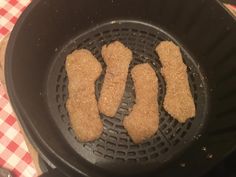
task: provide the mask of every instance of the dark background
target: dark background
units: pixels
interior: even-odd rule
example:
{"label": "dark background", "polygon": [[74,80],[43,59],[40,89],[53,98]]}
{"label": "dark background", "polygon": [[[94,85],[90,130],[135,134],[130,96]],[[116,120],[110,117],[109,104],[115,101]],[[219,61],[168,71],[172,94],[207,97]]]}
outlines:
{"label": "dark background", "polygon": [[[236,177],[236,151],[233,153],[222,162],[219,164],[213,169],[210,172],[203,176],[204,177]],[[223,3],[227,3],[229,4],[236,5],[236,0],[222,0]]]}
{"label": "dark background", "polygon": [[236,151],[233,153],[222,162],[219,164],[213,169],[205,175],[202,177],[236,177]]}

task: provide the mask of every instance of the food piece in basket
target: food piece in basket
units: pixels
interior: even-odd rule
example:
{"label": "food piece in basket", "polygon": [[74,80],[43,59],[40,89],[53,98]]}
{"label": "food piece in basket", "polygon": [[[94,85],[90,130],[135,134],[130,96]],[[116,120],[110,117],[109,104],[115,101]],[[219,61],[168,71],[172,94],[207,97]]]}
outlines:
{"label": "food piece in basket", "polygon": [[135,90],[136,96],[136,103],[133,107],[132,112],[128,116],[124,118],[123,124],[134,143],[140,143],[149,138],[155,134],[158,128],[159,120],[159,115],[157,98],[158,92],[158,80],[155,72],[152,67],[148,64],[139,64],[134,67],[131,72],[134,83]]}
{"label": "food piece in basket", "polygon": [[195,116],[195,106],[193,98],[191,94],[190,88],[188,80],[187,68],[183,61],[181,53],[180,48],[170,41],[163,41],[156,47],[156,51],[159,56],[162,66],[161,72],[166,82],[166,94],[164,100],[164,107],[167,112],[174,118],[178,120],[179,122],[184,123],[186,120]]}
{"label": "food piece in basket", "polygon": [[103,46],[102,49],[102,56],[107,66],[106,71],[106,73],[100,96],[98,105],[99,107],[100,112],[106,115],[107,116],[114,117],[120,104],[124,93],[127,77],[128,73],[129,65],[132,59],[132,54],[131,50],[124,46],[121,42],[117,41],[114,42],[108,45]]}
{"label": "food piece in basket", "polygon": [[90,51],[83,49],[79,50],[76,50],[71,54],[67,56],[66,61],[66,69],[68,77],[69,84],[68,85],[68,92],[69,96],[66,105],[69,115],[71,124],[74,131],[77,137],[81,142],[85,142],[92,141],[99,138],[103,130],[103,125],[99,115],[99,112],[96,98],[95,97],[95,82],[101,74],[102,70],[101,64],[97,60],[91,53]]}

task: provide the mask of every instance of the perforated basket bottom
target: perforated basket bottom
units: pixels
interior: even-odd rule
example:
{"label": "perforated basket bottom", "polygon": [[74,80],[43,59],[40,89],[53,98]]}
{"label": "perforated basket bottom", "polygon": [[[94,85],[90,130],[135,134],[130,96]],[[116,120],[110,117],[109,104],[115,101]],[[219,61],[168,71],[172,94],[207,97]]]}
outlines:
{"label": "perforated basket bottom", "polygon": [[[189,82],[197,110],[197,116],[188,120],[185,124],[180,124],[167,113],[163,108],[162,104],[165,94],[165,82],[160,73],[161,66],[157,55],[155,52],[155,46],[164,40],[172,40],[176,42],[171,36],[154,26],[145,23],[134,21],[114,21],[99,26],[77,37],[61,49],[60,49],[50,70],[46,89],[48,97],[48,104],[51,109],[51,112],[56,124],[67,140],[80,156],[93,163],[105,162],[111,164],[118,164],[130,162],[137,163],[149,163],[157,162],[161,164],[171,159],[171,157],[185,148],[191,143],[193,139],[197,138],[205,121],[205,116],[207,103],[206,96],[206,88],[201,74],[199,68],[192,58],[186,52],[181,46],[184,61],[188,67]],[[150,139],[141,144],[133,144],[122,124],[123,118],[129,113],[129,109],[134,104],[135,94],[133,86],[133,82],[129,73],[125,92],[120,106],[114,118],[112,119],[101,114],[101,118],[104,123],[104,130],[101,137],[94,142],[88,143],[82,143],[78,142],[70,125],[68,114],[65,105],[67,98],[67,85],[68,81],[64,65],[66,56],[74,50],[84,48],[89,49],[101,63],[103,67],[103,73],[96,83],[96,95],[98,99],[101,88],[105,72],[105,65],[101,55],[101,49],[103,45],[114,41],[119,40],[132,50],[133,54],[133,60],[129,67],[131,68],[138,64],[148,62],[155,68],[159,81],[159,97],[158,97],[160,117],[160,124],[158,132]]]}

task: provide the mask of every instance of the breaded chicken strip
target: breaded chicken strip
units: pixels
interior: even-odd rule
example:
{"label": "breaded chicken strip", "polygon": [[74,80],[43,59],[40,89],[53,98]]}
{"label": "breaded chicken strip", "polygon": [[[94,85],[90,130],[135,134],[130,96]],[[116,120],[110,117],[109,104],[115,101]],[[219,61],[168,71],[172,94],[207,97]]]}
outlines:
{"label": "breaded chicken strip", "polygon": [[163,41],[156,47],[156,51],[159,56],[162,66],[161,72],[166,82],[166,95],[164,99],[164,107],[167,112],[174,118],[178,120],[179,122],[184,123],[188,119],[195,116],[195,106],[193,98],[190,89],[188,79],[187,68],[183,61],[181,53],[179,47],[174,44],[173,42],[169,41]]}
{"label": "breaded chicken strip", "polygon": [[92,141],[100,137],[103,130],[103,125],[101,120],[99,114],[97,103],[95,96],[95,82],[101,74],[102,70],[101,64],[97,60],[91,53],[90,51],[83,49],[79,50],[76,50],[71,54],[67,56],[66,63],[66,69],[69,81],[68,88],[69,97],[66,104],[67,110],[68,110],[72,127],[76,135],[80,141],[85,142]]}
{"label": "breaded chicken strip", "polygon": [[133,107],[132,111],[129,116],[125,117],[123,123],[124,126],[134,143],[140,143],[149,138],[155,134],[158,128],[159,120],[159,115],[157,98],[158,92],[158,80],[155,72],[152,67],[148,64],[139,64],[134,67],[131,72],[136,94],[136,103]]}
{"label": "breaded chicken strip", "polygon": [[127,77],[128,73],[129,65],[132,59],[132,54],[131,50],[124,46],[121,42],[116,41],[108,45],[103,46],[102,49],[102,55],[107,66],[106,71],[106,73],[100,96],[98,105],[99,107],[100,112],[106,115],[111,117],[115,116],[115,115],[120,104],[124,93]]}

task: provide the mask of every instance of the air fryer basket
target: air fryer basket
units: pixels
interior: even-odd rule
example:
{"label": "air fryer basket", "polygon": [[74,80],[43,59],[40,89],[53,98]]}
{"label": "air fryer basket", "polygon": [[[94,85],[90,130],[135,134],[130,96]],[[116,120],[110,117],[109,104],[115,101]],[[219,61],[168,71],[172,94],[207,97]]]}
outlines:
{"label": "air fryer basket", "polygon": [[[12,104],[29,137],[45,160],[53,164],[64,173],[73,176],[84,174],[90,176],[113,176],[130,175],[169,176],[173,174],[184,176],[190,175],[195,176],[200,175],[206,171],[235,148],[235,133],[236,79],[235,45],[236,39],[234,19],[225,11],[217,1],[208,0],[196,1],[180,0],[176,1],[166,0],[133,1],[110,0],[96,1],[74,0],[69,3],[65,0],[36,0],[26,11],[17,24],[11,37],[7,51],[6,72],[7,86]],[[65,105],[67,97],[67,86],[68,82],[64,65],[66,56],[76,49],[85,48],[90,50],[103,65],[103,73],[96,83],[96,96],[99,97],[106,67],[101,56],[101,47],[118,39],[133,51],[133,59],[130,68],[138,64],[146,62],[150,63],[155,70],[159,80],[159,92],[158,101],[160,105],[160,127],[157,133],[150,139],[141,144],[133,144],[122,124],[122,120],[134,103],[135,95],[132,79],[129,72],[125,93],[118,111],[113,119],[100,114],[104,124],[103,135],[93,143],[81,143],[77,140],[71,127]],[[189,81],[197,112],[196,117],[190,119],[184,124],[180,124],[163,109],[162,104],[165,94],[165,82],[160,73],[161,64],[154,50],[157,44],[164,40],[171,40],[180,46],[184,61],[188,68]]]}
{"label": "air fryer basket", "polygon": [[[165,83],[160,73],[160,63],[158,57],[155,53],[155,47],[160,41],[173,39],[156,27],[143,23],[135,21],[113,21],[113,22],[103,24],[90,30],[71,41],[64,47],[60,51],[57,55],[55,61],[50,69],[46,88],[48,95],[47,102],[51,108],[51,113],[57,125],[63,133],[63,134],[76,151],[79,154],[92,163],[96,159],[97,165],[102,167],[104,163],[109,164],[109,169],[114,171],[126,168],[133,171],[138,171],[136,164],[148,164],[152,163],[155,169],[168,160],[173,157],[175,153],[185,148],[193,139],[198,137],[201,128],[206,120],[207,94],[204,79],[200,72],[199,67],[187,53],[183,51],[186,64],[190,67],[188,71],[190,84],[197,109],[197,117],[188,121],[184,124],[179,123],[168,114],[162,106],[163,99],[165,94]],[[104,124],[104,130],[102,136],[97,141],[90,143],[80,143],[76,138],[69,121],[68,113],[66,109],[67,91],[67,86],[68,82],[64,64],[66,56],[76,49],[85,48],[90,50],[98,59],[102,64],[103,68],[103,72],[101,76],[97,81],[96,86],[96,94],[98,99],[105,73],[105,64],[101,56],[101,49],[104,44],[108,44],[115,40],[121,41],[133,51],[134,56],[130,68],[137,64],[149,62],[155,69],[159,79],[159,96],[158,100],[160,105],[160,127],[156,135],[146,142],[137,145],[132,142],[123,126],[123,118],[129,114],[129,109],[133,106],[135,99],[135,94],[130,73],[129,74],[125,92],[123,99],[117,113],[114,118],[107,117],[101,113],[101,118]],[[133,169],[131,170],[130,163]]]}

